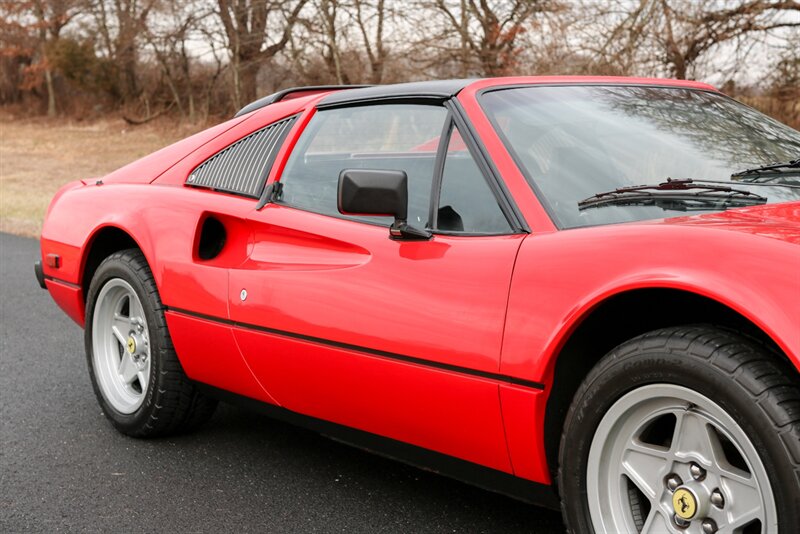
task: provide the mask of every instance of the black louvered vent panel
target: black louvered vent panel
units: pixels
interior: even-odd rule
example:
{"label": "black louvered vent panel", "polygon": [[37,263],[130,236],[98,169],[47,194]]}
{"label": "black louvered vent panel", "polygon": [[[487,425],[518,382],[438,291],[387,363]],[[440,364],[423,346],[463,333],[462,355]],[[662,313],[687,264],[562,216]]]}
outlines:
{"label": "black louvered vent panel", "polygon": [[197,187],[207,188],[255,198],[260,196],[264,187],[268,173],[277,152],[295,119],[292,117],[272,124],[245,137],[214,155],[196,167],[186,180],[186,184]]}

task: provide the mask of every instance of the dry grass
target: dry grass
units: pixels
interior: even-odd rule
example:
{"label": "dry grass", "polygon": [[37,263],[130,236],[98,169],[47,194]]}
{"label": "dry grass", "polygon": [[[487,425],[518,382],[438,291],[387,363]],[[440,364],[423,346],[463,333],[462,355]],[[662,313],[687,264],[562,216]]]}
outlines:
{"label": "dry grass", "polygon": [[90,123],[69,121],[29,120],[16,119],[7,114],[0,114],[0,231],[34,237],[38,237],[44,215],[50,200],[59,187],[70,181],[100,176],[197,131],[200,127],[178,127],[168,122],[132,127],[120,120],[112,120]]}

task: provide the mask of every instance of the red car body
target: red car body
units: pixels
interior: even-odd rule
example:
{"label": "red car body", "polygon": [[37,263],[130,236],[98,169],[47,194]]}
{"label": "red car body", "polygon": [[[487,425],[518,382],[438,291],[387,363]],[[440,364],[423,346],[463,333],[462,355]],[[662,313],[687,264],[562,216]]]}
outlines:
{"label": "red car body", "polygon": [[[266,183],[278,182],[292,149],[327,91],[313,91],[249,112],[175,144],[99,179],[72,182],[59,190],[48,211],[41,237],[44,282],[56,303],[79,325],[84,326],[86,288],[100,257],[120,241],[141,248],[155,276],[176,351],[189,379],[296,414],[438,453],[441,459],[477,464],[485,474],[544,485],[552,484],[552,441],[558,439],[558,420],[586,370],[577,356],[588,332],[603,331],[608,345],[646,330],[641,317],[653,312],[648,328],[700,308],[752,327],[777,345],[795,367],[800,370],[800,202],[737,209],[711,214],[558,231],[482,109],[476,96],[484,89],[501,85],[600,84],[670,85],[714,91],[710,86],[692,82],[640,79],[555,77],[490,79],[469,83],[455,96],[491,164],[496,168],[529,231],[505,236],[435,236],[427,241],[388,240],[386,229],[272,204],[256,211],[257,200],[184,185],[192,169],[231,143],[280,119],[300,114],[278,153]],[[219,219],[229,235],[221,253],[209,261],[197,256],[198,232],[208,215]]]}

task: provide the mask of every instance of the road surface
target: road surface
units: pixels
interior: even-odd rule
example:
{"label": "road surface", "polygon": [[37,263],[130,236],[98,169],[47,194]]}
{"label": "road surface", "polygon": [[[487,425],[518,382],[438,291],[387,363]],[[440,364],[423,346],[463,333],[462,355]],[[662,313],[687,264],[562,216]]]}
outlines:
{"label": "road surface", "polygon": [[114,431],[101,413],[91,390],[83,349],[83,331],[62,313],[35,281],[32,265],[38,253],[38,241],[0,233],[0,532],[66,532],[85,531],[147,532],[162,531],[191,532],[466,532],[539,533],[562,532],[560,515],[349,447],[302,429],[223,404],[211,421],[196,433],[175,438],[145,441],[128,438]]}

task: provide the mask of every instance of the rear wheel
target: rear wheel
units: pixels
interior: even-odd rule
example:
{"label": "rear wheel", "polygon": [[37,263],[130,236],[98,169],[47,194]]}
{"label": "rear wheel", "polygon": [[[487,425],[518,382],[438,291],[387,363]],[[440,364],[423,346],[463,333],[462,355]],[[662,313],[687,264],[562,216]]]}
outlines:
{"label": "rear wheel", "polygon": [[634,339],[614,349],[593,369],[579,389],[568,414],[561,443],[559,482],[565,519],[571,532],[771,533],[800,531],[800,388],[797,372],[757,342],[730,332],[705,326],[662,329]]}
{"label": "rear wheel", "polygon": [[200,424],[210,417],[216,405],[215,401],[200,394],[185,375],[172,345],[158,292],[151,272],[141,251],[131,248],[114,254],[105,259],[94,274],[87,297],[85,341],[88,364],[94,390],[106,416],[120,432],[137,437],[152,437],[184,431]]}

